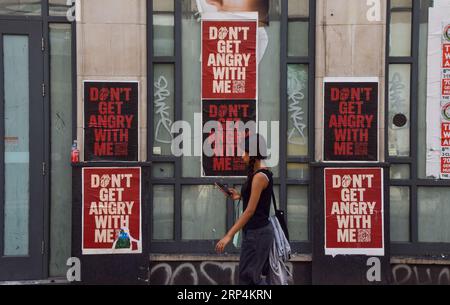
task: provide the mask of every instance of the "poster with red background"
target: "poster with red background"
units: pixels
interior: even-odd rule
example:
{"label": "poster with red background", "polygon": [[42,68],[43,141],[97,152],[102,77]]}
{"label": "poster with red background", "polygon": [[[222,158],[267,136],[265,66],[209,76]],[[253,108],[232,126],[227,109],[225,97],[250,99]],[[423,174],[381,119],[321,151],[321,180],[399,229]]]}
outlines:
{"label": "poster with red background", "polygon": [[379,168],[327,168],[324,170],[325,192],[325,254],[334,256],[337,255],[365,255],[384,256],[384,246],[383,169]]}
{"label": "poster with red background", "polygon": [[202,20],[202,99],[256,99],[257,93],[257,28],[258,24],[257,19],[253,20]]}
{"label": "poster with red background", "polygon": [[141,168],[82,168],[83,187],[82,194],[82,254],[133,254],[142,253],[141,202]]}
{"label": "poster with red background", "polygon": [[[442,68],[450,68],[450,43],[443,43],[443,47],[442,48],[443,52],[442,63]],[[448,29],[448,26],[447,27]]]}

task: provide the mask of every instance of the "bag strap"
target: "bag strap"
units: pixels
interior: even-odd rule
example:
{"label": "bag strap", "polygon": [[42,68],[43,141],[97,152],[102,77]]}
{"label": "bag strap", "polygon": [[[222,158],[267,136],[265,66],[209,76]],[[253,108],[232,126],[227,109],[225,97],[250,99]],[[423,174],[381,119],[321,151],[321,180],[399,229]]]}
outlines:
{"label": "bag strap", "polygon": [[237,211],[238,215],[239,214],[239,210],[241,202],[242,199],[240,198],[235,208],[235,213],[237,209]]}
{"label": "bag strap", "polygon": [[272,198],[272,202],[274,207],[274,211],[277,211],[277,204],[275,196],[273,189],[272,190],[272,195],[271,193]]}

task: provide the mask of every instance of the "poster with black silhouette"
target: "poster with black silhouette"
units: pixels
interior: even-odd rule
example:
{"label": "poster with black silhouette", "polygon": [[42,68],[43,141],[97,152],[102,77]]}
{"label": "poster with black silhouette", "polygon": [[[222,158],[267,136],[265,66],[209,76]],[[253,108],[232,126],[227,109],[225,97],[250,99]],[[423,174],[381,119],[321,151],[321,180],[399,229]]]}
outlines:
{"label": "poster with black silhouette", "polygon": [[84,147],[84,161],[138,161],[138,116],[139,86],[138,82],[128,82],[84,81],[84,132],[85,136]]}
{"label": "poster with black silhouette", "polygon": [[338,79],[325,79],[324,85],[324,161],[378,161],[378,80],[374,78],[340,78]]}

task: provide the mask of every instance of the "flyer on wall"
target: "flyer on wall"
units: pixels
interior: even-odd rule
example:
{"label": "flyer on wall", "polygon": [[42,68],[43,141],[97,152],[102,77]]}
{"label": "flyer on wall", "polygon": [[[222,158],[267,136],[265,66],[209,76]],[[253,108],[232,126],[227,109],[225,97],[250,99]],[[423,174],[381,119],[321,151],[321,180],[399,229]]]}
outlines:
{"label": "flyer on wall", "polygon": [[[256,132],[257,127],[258,99],[258,13],[254,12],[211,12],[202,14],[202,68],[201,87],[203,132],[202,133],[203,144],[211,146],[212,154],[206,154],[202,148],[202,177],[237,177],[246,176],[245,167],[240,157],[239,148],[246,134]],[[252,126],[246,130],[238,130],[238,126]],[[216,123],[215,128],[210,127],[207,122]]]}

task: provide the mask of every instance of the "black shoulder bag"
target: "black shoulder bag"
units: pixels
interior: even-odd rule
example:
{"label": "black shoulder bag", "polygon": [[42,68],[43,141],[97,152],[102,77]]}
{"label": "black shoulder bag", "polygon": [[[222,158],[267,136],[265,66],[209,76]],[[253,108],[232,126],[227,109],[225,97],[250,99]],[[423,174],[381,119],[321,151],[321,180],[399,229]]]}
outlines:
{"label": "black shoulder bag", "polygon": [[277,205],[275,197],[273,190],[272,191],[272,200],[274,208],[276,218],[277,218],[284,233],[287,240],[290,241],[289,236],[288,228],[285,219],[285,213],[283,210],[279,210],[277,207]]}

